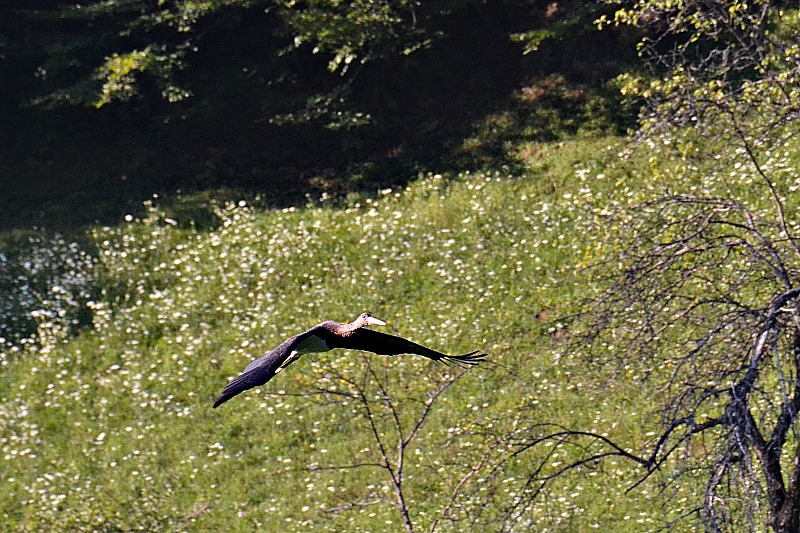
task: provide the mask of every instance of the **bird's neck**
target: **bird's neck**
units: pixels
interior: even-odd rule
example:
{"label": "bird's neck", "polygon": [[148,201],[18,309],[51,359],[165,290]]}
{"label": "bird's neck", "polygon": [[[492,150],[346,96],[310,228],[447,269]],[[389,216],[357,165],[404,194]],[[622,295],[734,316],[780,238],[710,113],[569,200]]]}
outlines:
{"label": "bird's neck", "polygon": [[341,330],[346,333],[351,333],[362,327],[367,324],[360,320],[357,320],[351,323],[342,325]]}

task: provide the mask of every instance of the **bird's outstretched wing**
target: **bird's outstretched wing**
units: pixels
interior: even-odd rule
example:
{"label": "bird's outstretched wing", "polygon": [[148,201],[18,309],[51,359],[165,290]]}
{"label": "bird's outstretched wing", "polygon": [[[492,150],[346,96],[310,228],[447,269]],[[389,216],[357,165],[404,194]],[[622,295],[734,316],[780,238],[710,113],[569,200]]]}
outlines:
{"label": "bird's outstretched wing", "polygon": [[280,368],[290,363],[296,347],[303,339],[300,334],[285,341],[275,349],[250,363],[241,374],[230,381],[216,400],[213,406],[215,408],[242,392],[265,384],[274,377]]}
{"label": "bird's outstretched wing", "polygon": [[415,354],[437,361],[448,363],[454,363],[461,366],[471,366],[479,364],[487,355],[476,350],[462,355],[452,356],[434,350],[400,337],[368,329],[362,328],[345,337],[339,337],[334,340],[335,347],[366,351],[382,355]]}

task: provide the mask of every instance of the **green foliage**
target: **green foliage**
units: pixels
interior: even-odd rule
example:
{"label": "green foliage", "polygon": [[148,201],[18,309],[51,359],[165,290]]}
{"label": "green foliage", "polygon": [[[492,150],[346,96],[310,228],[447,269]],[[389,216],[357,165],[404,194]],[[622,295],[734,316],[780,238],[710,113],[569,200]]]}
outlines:
{"label": "green foliage", "polygon": [[100,94],[94,103],[95,107],[100,107],[109,103],[113,100],[128,100],[137,94],[136,85],[136,73],[148,73],[168,82],[163,85],[162,94],[167,100],[174,102],[190,96],[190,92],[179,88],[169,82],[171,72],[179,63],[179,57],[176,53],[170,56],[154,53],[153,49],[149,47],[142,51],[135,50],[121,55],[116,53],[107,58],[102,66],[98,68],[96,76],[103,83]]}
{"label": "green foliage", "polygon": [[[128,101],[137,96],[151,97],[152,84],[167,102],[179,102],[193,95],[202,72],[195,57],[210,46],[225,47],[224,42],[239,37],[235,27],[255,29],[262,37],[250,46],[262,48],[245,52],[264,61],[247,66],[263,76],[268,84],[282,85],[299,81],[297,62],[316,65],[308,56],[320,56],[329,73],[339,74],[339,80],[330,80],[317,72],[317,91],[306,98],[306,111],[289,114],[277,112],[278,122],[285,123],[331,116],[334,124],[343,112],[351,114],[359,112],[347,107],[352,103],[341,98],[366,63],[387,60],[390,65],[449,36],[442,28],[452,26],[459,16],[477,16],[483,1],[364,0],[342,1],[318,0],[306,2],[267,0],[185,0],[150,2],[139,0],[94,0],[86,4],[21,11],[26,23],[23,32],[35,36],[36,51],[15,46],[15,53],[35,57],[41,93],[30,100],[34,105],[49,106],[64,104],[103,107],[114,101]],[[536,50],[545,39],[563,39],[594,31],[592,24],[597,5],[580,3],[541,5],[533,0],[519,0],[500,5],[501,15],[511,18],[525,12],[534,29],[508,33],[508,38],[525,45],[525,54]],[[369,119],[363,113],[355,119],[345,119],[351,128]],[[340,109],[328,112],[334,102]],[[301,95],[306,88],[296,88]]]}
{"label": "green foliage", "polygon": [[430,42],[430,38],[418,23],[417,12],[423,2],[416,0],[387,1],[361,0],[346,2],[327,0],[315,0],[308,2],[285,2],[278,10],[293,38],[293,47],[298,48],[310,44],[313,53],[322,53],[331,57],[328,63],[328,71],[345,74],[352,64],[364,63],[388,53],[409,54]]}
{"label": "green foliage", "polygon": [[[759,144],[769,146],[772,139],[779,140],[785,133],[784,126],[796,119],[800,67],[799,34],[796,10],[781,8],[769,0],[727,3],[723,2],[693,3],[655,0],[635,3],[611,2],[620,7],[615,14],[613,23],[641,27],[649,31],[639,44],[640,55],[653,67],[650,75],[629,73],[621,76],[622,94],[644,103],[643,133],[657,132],[673,126],[690,126],[699,130],[701,135],[722,136],[752,148]],[[610,18],[603,16],[597,21],[600,26],[611,24]]]}
{"label": "green foliage", "polygon": [[323,123],[324,127],[332,131],[343,130],[348,130],[369,124],[372,117],[367,113],[353,110],[349,102],[349,89],[344,86],[338,86],[327,94],[314,94],[306,100],[302,109],[286,113],[280,113],[270,118],[270,123],[280,126],[289,124],[293,125],[313,123]]}
{"label": "green foliage", "polygon": [[[197,34],[210,17],[217,17],[236,9],[245,9],[266,3],[246,0],[232,0],[157,2],[114,0],[23,12],[31,32],[37,36],[49,30],[50,35],[44,37],[42,47],[47,59],[39,68],[38,77],[51,87],[50,92],[32,99],[33,105],[52,106],[62,104],[104,106],[116,100],[127,101],[139,94],[145,81],[155,83],[162,97],[171,102],[178,102],[190,96],[192,91],[180,86],[177,80],[180,72],[186,65],[187,56],[197,50]],[[93,30],[75,33],[71,31],[75,26]]]}
{"label": "green foliage", "polygon": [[546,23],[539,27],[527,31],[512,34],[511,39],[524,45],[524,54],[536,53],[545,41],[559,41],[573,37],[577,34],[593,32],[592,22],[599,17],[603,4],[599,2],[577,3],[578,4],[553,2],[547,5],[543,17]]}
{"label": "green foliage", "polygon": [[[48,10],[26,12],[28,20],[42,26],[84,25],[96,30],[76,36],[62,32],[45,50],[50,59],[40,69],[40,78],[51,77],[61,71],[90,68],[95,79],[100,82],[99,90],[87,90],[87,71],[77,72],[71,76],[75,81],[70,88],[61,87],[34,101],[39,104],[55,103],[88,104],[101,107],[115,100],[126,101],[139,94],[144,75],[157,84],[163,97],[171,103],[191,96],[191,90],[183,87],[177,81],[191,57],[203,44],[203,36],[225,17],[256,10],[266,11],[271,27],[265,27],[264,44],[277,56],[301,50],[330,57],[328,67],[330,71],[345,74],[352,64],[359,64],[399,51],[406,54],[425,45],[429,38],[416,22],[417,1],[389,2],[360,1],[348,2],[319,1],[298,3],[267,0],[217,0],[200,2],[189,0],[152,2],[111,0]],[[278,34],[284,44],[275,46],[270,33]],[[87,57],[99,54],[105,56],[100,63]],[[80,55],[86,55],[88,61],[76,61]]]}

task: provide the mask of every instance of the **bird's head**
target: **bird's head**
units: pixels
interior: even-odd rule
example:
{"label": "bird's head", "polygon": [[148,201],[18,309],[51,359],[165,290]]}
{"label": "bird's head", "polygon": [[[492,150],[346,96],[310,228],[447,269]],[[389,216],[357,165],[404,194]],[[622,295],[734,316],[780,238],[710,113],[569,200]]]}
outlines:
{"label": "bird's head", "polygon": [[366,312],[360,315],[356,321],[361,324],[361,326],[370,325],[379,326],[383,326],[387,323],[373,316],[370,313]]}

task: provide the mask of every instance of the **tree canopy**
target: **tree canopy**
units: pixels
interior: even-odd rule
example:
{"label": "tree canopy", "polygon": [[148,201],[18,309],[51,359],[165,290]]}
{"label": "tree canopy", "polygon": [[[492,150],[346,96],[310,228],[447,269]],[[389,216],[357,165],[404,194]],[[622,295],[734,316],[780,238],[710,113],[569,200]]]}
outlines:
{"label": "tree canopy", "polygon": [[[6,30],[9,44],[14,51],[18,35],[35,36],[36,52],[25,51],[39,59],[35,76],[40,80],[39,95],[31,100],[38,105],[74,104],[101,107],[115,101],[126,101],[144,93],[149,81],[165,100],[177,102],[190,97],[197,81],[188,73],[202,58],[202,50],[217,47],[225,48],[250,31],[249,50],[239,50],[249,56],[251,68],[260,70],[259,75],[268,75],[271,83],[280,83],[300,73],[291,72],[291,57],[315,55],[322,59],[311,63],[339,76],[343,82],[356,76],[359,65],[397,55],[408,56],[461,29],[456,26],[446,29],[447,23],[462,14],[473,16],[488,3],[483,0],[393,1],[355,0],[348,2],[324,0],[304,2],[267,0],[160,1],[156,3],[139,0],[109,0],[76,4],[60,2],[34,2],[8,9],[24,22],[22,30]],[[501,17],[510,18],[523,13],[527,17],[517,29],[525,29],[524,23],[551,27],[535,36],[538,43],[544,37],[560,37],[564,32],[559,24],[564,18],[573,22],[590,11],[578,3],[561,6],[529,0],[517,0],[491,6]],[[285,59],[276,72],[270,72],[262,62],[265,58],[278,63]],[[517,40],[533,39],[530,33],[518,33]]]}
{"label": "tree canopy", "polygon": [[[423,1],[283,2],[269,0],[179,1],[158,2],[122,0],[75,3],[43,1],[4,3],[0,32],[3,48],[0,75],[10,81],[0,100],[6,120],[0,128],[7,167],[0,172],[18,196],[11,203],[25,206],[42,194],[48,206],[98,188],[139,203],[151,193],[226,187],[267,192],[279,203],[303,201],[303,193],[336,193],[388,185],[406,180],[460,144],[486,116],[506,105],[514,91],[533,80],[557,74],[561,86],[588,107],[593,93],[609,94],[607,81],[620,72],[628,43],[615,32],[596,33],[592,21],[608,7],[593,3],[569,2],[454,0]],[[90,213],[89,220],[120,216],[119,210]],[[572,132],[590,117],[585,118],[573,122]],[[53,184],[52,175],[66,177]]]}

